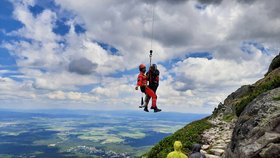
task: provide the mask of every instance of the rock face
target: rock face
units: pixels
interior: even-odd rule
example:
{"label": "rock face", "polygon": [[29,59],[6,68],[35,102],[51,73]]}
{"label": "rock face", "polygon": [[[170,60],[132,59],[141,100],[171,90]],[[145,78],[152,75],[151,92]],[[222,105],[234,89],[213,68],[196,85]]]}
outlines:
{"label": "rock face", "polygon": [[227,115],[235,113],[235,106],[234,106],[237,100],[243,97],[249,93],[251,93],[255,87],[254,85],[245,85],[241,87],[234,92],[229,95],[224,101],[224,104],[220,103],[217,108],[214,109],[213,114],[214,115]]}
{"label": "rock face", "polygon": [[265,76],[271,72],[275,69],[279,67],[280,67],[280,53],[279,51],[279,55],[276,56],[272,61],[272,62],[269,67],[268,71]]}
{"label": "rock face", "polygon": [[224,157],[227,158],[280,158],[280,95],[280,88],[276,88],[263,94],[259,96],[250,103],[248,105],[243,112],[242,112],[235,125],[232,136],[231,141],[225,152]]}
{"label": "rock face", "polygon": [[227,97],[224,102],[225,104],[229,104],[235,99],[240,98],[247,94],[252,92],[254,87],[253,85],[245,85],[241,87]]}

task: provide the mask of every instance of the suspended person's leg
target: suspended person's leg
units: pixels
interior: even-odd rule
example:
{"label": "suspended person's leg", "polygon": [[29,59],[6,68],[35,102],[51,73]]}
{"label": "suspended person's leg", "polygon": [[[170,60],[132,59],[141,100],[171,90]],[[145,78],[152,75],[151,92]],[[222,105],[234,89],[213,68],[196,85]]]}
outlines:
{"label": "suspended person's leg", "polygon": [[[141,108],[148,106],[149,102],[151,98],[149,95],[146,95],[145,97],[145,101],[144,105],[141,106]],[[152,91],[153,89],[153,91],[155,94],[156,96],[156,91],[158,86],[156,85],[152,86],[154,85],[150,85],[148,86]]]}
{"label": "suspended person's leg", "polygon": [[154,93],[156,93],[158,86],[158,85],[154,86],[153,89]]}
{"label": "suspended person's leg", "polygon": [[148,105],[151,97],[148,95],[146,95],[145,98],[145,102],[143,106],[145,109],[143,110],[147,111],[148,109]]}
{"label": "suspended person's leg", "polygon": [[157,96],[156,95],[151,89],[147,87],[146,90],[146,94],[152,98],[152,105],[151,109],[154,109],[154,112],[160,112],[161,110],[162,109],[158,109],[156,104],[157,100]]}
{"label": "suspended person's leg", "polygon": [[149,112],[148,108],[148,104],[147,99],[149,97],[148,94],[146,94],[145,99],[144,105],[141,106],[142,109],[144,106],[144,111],[147,112]]}
{"label": "suspended person's leg", "polygon": [[142,95],[141,102],[141,106],[140,104],[139,108],[144,108],[146,103],[146,97],[147,95],[145,93],[145,100],[144,102],[143,97]]}
{"label": "suspended person's leg", "polygon": [[148,106],[149,102],[151,97],[147,95],[146,94],[145,100],[145,104],[143,105]]}
{"label": "suspended person's leg", "polygon": [[155,94],[156,94],[156,93],[158,86],[157,84],[151,84],[153,85],[149,85],[149,88],[153,90]]}
{"label": "suspended person's leg", "polygon": [[143,108],[147,106],[148,106],[149,102],[151,97],[146,94],[145,97],[144,104],[140,106],[139,107],[139,108]]}
{"label": "suspended person's leg", "polygon": [[[146,103],[143,104],[144,100],[143,102],[143,93],[144,93],[146,97],[147,95],[146,90],[146,86],[142,86],[140,87],[142,94],[141,106],[140,104],[139,108],[141,108],[145,107],[144,110],[145,112],[149,112],[148,108],[147,107],[148,106],[145,106]],[[146,99],[145,98],[145,100],[146,100]]]}

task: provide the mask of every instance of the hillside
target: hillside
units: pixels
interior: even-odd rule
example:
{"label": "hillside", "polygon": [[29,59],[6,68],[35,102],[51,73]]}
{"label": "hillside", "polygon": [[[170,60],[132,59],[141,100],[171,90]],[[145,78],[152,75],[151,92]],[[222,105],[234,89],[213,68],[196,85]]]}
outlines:
{"label": "hillside", "polygon": [[251,85],[244,85],[231,94],[214,110],[212,115],[204,119],[190,123],[170,136],[165,138],[156,145],[147,153],[141,157],[154,158],[165,158],[169,152],[173,151],[173,144],[176,140],[180,140],[183,145],[183,152],[188,155],[189,155],[191,145],[194,143],[199,143],[203,145],[201,152],[205,153],[208,158],[245,158],[275,158],[280,157],[280,87],[280,63],[280,54],[273,59],[268,71],[262,79]]}

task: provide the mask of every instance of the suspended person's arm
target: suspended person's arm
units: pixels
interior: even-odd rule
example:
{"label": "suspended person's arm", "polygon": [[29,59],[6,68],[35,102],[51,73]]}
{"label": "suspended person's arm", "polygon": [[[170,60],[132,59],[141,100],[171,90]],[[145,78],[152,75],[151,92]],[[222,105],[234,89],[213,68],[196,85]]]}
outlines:
{"label": "suspended person's arm", "polygon": [[160,73],[158,69],[156,69],[155,73],[158,77],[160,74]]}
{"label": "suspended person's arm", "polygon": [[159,82],[159,77],[160,73],[158,69],[157,69],[155,73],[156,73],[156,80],[158,84]]}
{"label": "suspended person's arm", "polygon": [[142,86],[143,76],[140,74],[139,74],[137,79],[137,83],[135,89],[136,90],[138,90],[138,87],[141,86]]}

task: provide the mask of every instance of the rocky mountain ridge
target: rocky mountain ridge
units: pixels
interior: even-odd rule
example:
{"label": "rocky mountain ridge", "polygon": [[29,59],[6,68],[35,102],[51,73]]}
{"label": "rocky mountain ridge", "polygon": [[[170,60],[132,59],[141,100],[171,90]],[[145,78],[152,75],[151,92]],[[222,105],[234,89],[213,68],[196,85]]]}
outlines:
{"label": "rocky mountain ridge", "polygon": [[273,59],[268,71],[262,79],[251,85],[244,85],[230,95],[225,99],[224,103],[220,103],[211,116],[201,120],[191,123],[160,142],[144,155],[141,157],[162,158],[166,157],[167,153],[171,151],[173,142],[177,140],[181,140],[184,147],[182,151],[188,155],[190,152],[191,143],[198,143],[202,144],[202,151],[209,158],[280,158],[280,76],[280,54]]}

